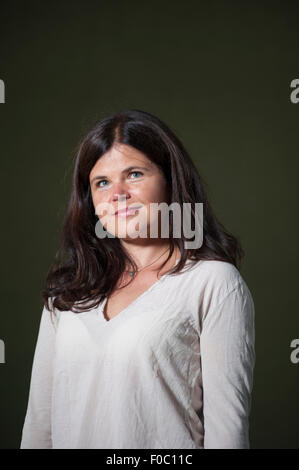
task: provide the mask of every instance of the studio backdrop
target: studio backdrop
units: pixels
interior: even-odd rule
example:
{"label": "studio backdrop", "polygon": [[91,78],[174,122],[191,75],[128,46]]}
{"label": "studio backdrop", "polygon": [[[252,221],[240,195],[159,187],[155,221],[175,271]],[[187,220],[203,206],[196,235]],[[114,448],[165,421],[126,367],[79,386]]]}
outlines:
{"label": "studio backdrop", "polygon": [[256,361],[250,420],[250,448],[299,448],[298,416],[299,406],[298,222],[299,43],[299,3],[291,1],[156,1],[115,0],[37,1],[30,0],[1,3],[0,54],[0,123],[2,230],[0,345],[0,448],[19,448],[28,397],[32,362],[43,304],[41,294],[47,273],[57,249],[61,225],[70,192],[74,158],[78,142],[93,123],[112,113],[128,109],[141,109],[157,116],[168,124],[182,141],[207,185],[208,195],[216,215],[232,233],[239,237],[245,254],[240,272],[248,285],[255,303]]}

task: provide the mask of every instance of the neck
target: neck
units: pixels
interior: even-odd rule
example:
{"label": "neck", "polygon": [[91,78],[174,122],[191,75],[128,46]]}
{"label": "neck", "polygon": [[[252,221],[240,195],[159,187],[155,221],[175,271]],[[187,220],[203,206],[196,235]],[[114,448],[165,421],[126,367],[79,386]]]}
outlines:
{"label": "neck", "polygon": [[[161,240],[161,243],[156,243],[144,245],[129,243],[123,243],[125,249],[131,258],[133,259],[137,266],[138,271],[139,270],[146,266],[150,265],[148,270],[156,270],[167,258],[169,254],[170,248],[170,244],[166,241]],[[179,251],[175,246],[174,252],[169,262],[175,260],[177,256],[177,251]],[[126,269],[131,269],[130,265]]]}

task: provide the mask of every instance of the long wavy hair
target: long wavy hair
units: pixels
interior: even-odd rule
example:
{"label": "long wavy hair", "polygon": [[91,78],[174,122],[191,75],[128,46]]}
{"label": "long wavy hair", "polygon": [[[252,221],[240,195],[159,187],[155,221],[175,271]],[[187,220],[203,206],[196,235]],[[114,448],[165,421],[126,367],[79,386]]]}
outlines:
{"label": "long wavy hair", "polygon": [[162,170],[170,192],[170,203],[178,203],[182,211],[183,203],[191,203],[191,222],[194,228],[194,203],[203,202],[203,244],[197,249],[186,249],[183,227],[181,238],[173,237],[173,219],[169,217],[169,237],[170,249],[169,256],[161,266],[161,270],[174,253],[175,245],[179,248],[181,257],[176,266],[169,271],[169,275],[176,275],[183,269],[187,260],[193,260],[191,267],[199,260],[218,260],[230,263],[239,269],[244,252],[238,239],[226,230],[213,213],[207,198],[203,180],[183,144],[170,128],[158,118],[144,111],[134,109],[117,113],[96,123],[79,144],[75,162],[70,198],[62,226],[60,244],[46,279],[46,285],[42,292],[43,299],[48,310],[70,310],[77,313],[97,307],[102,300],[113,292],[127,265],[137,268],[136,264],[123,247],[118,237],[99,238],[96,234],[95,227],[98,220],[92,200],[89,179],[90,172],[99,158],[116,144],[122,143],[141,151]]}

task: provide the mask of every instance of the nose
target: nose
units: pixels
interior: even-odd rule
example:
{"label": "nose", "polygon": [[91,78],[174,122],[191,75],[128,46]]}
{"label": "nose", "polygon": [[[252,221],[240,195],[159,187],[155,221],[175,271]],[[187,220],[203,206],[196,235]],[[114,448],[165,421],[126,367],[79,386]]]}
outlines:
{"label": "nose", "polygon": [[113,188],[113,194],[112,192],[113,197],[113,201],[115,202],[119,201],[123,201],[129,198],[130,196],[124,184],[120,183],[116,183]]}

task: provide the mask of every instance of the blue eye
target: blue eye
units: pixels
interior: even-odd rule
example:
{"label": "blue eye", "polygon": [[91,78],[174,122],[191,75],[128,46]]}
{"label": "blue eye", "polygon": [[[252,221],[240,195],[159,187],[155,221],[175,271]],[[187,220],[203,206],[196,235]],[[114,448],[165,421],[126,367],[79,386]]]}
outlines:
{"label": "blue eye", "polygon": [[[96,187],[104,187],[100,184],[103,182],[107,182],[107,180],[101,180],[96,183]],[[133,171],[129,173],[129,175],[138,173],[136,174],[140,173],[138,174],[143,175],[143,173],[139,171]],[[135,179],[134,177],[133,179]]]}
{"label": "blue eye", "polygon": [[143,173],[139,171],[132,171],[134,172],[130,172],[129,174],[136,173],[138,173],[142,175]]}
{"label": "blue eye", "polygon": [[101,181],[97,182],[96,186],[99,187],[101,187],[100,184],[101,183],[104,181],[108,181],[106,180],[99,180]]}

